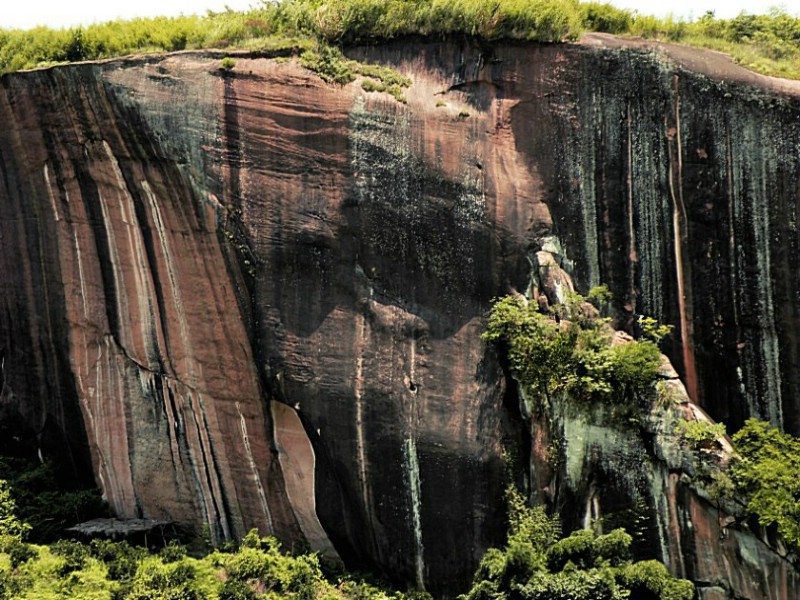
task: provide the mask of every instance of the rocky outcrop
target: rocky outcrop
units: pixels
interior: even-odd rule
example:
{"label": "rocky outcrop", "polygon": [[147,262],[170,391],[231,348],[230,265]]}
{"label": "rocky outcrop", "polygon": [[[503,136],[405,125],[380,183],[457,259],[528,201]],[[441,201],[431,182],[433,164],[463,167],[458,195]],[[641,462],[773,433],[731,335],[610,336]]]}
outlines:
{"label": "rocky outcrop", "polygon": [[[294,62],[242,56],[231,73],[219,69],[219,57],[200,53],[138,58],[14,74],[0,80],[0,342],[2,422],[21,433],[30,451],[53,457],[97,481],[117,515],[209,525],[216,539],[239,536],[252,526],[407,584],[447,595],[462,590],[483,550],[504,538],[505,440],[527,443],[529,433],[513,383],[506,380],[497,357],[480,339],[485,313],[495,295],[528,290],[535,281],[571,286],[570,271],[581,290],[604,281],[613,287],[624,322],[643,312],[680,326],[673,354],[692,391],[713,416],[737,422],[750,413],[768,416],[796,433],[793,304],[784,301],[799,287],[787,260],[797,239],[793,217],[797,165],[796,99],[765,89],[723,83],[637,51],[583,46],[496,46],[418,41],[350,50],[354,58],[393,65],[414,79],[405,103],[352,86],[329,86]],[[755,562],[736,557],[737,547],[773,556],[759,540],[726,541],[732,568],[716,576],[694,564],[684,538],[713,547],[713,509],[682,489],[679,474],[667,465],[650,500],[663,521],[664,544],[656,549],[677,573],[709,578],[710,586],[749,594],[732,573],[752,581],[773,576]],[[787,566],[765,593],[783,599],[796,581]],[[562,509],[568,513],[593,502],[591,487],[581,484]],[[600,472],[582,457],[576,471]]]}

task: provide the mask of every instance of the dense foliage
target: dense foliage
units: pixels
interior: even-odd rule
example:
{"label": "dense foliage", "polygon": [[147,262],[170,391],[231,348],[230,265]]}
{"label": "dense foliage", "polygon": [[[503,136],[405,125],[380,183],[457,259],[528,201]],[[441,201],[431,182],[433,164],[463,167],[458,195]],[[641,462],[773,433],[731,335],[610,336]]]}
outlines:
{"label": "dense foliage", "polygon": [[733,437],[734,453],[726,462],[720,441],[725,435],[725,425],[701,421],[682,421],[676,430],[687,449],[694,453],[696,459],[695,474],[698,481],[705,485],[715,500],[743,503],[747,512],[755,516],[762,526],[772,526],[795,553],[800,552],[800,440],[763,421],[749,419]]}
{"label": "dense foliage", "polygon": [[785,541],[796,551],[800,551],[800,440],[764,422],[751,419],[732,437],[738,454],[728,472],[735,496],[744,499],[750,512],[758,516],[759,522],[764,526],[774,525]]}
{"label": "dense foliage", "polygon": [[[63,540],[48,546],[27,544],[21,540],[23,533],[0,537],[5,542],[0,548],[0,600],[216,600],[249,600],[287,598],[298,600],[326,599],[331,600],[404,600],[401,593],[388,593],[367,583],[346,578],[332,581],[324,575],[316,555],[293,556],[283,553],[275,538],[262,538],[254,531],[247,535],[238,549],[230,552],[215,551],[201,558],[190,557],[182,546],[172,544],[158,553],[131,546],[125,542],[96,540],[89,544]],[[0,485],[0,527],[4,526],[3,516],[6,508]]]}
{"label": "dense foliage", "polygon": [[[51,468],[45,464],[35,465],[8,457],[0,459],[1,470],[14,478],[10,481],[0,480],[0,600],[247,600],[289,598],[296,600],[404,600],[404,594],[386,592],[367,583],[349,578],[332,579],[325,576],[317,556],[312,554],[290,555],[283,552],[275,538],[263,538],[252,530],[237,547],[214,550],[202,557],[191,557],[184,546],[174,542],[159,550],[150,550],[121,542],[97,539],[87,544],[55,537],[64,534],[64,524],[72,525],[82,517],[75,509],[87,493],[94,503],[94,492],[67,490],[56,481]],[[24,514],[34,518],[32,525],[20,517]],[[49,545],[30,543],[42,539],[52,541]],[[58,497],[63,499],[63,506],[59,507]]]}
{"label": "dense foliage", "polygon": [[491,311],[484,339],[502,343],[506,351],[512,376],[523,385],[547,398],[559,392],[564,392],[574,399],[607,399],[613,396],[630,400],[649,386],[654,380],[661,362],[660,352],[655,342],[646,339],[612,344],[613,330],[608,324],[608,320],[600,317],[597,308],[580,295],[571,293],[563,304],[553,307],[551,314],[542,314],[536,305],[518,297],[506,297],[497,301]]}
{"label": "dense foliage", "polygon": [[51,463],[4,456],[0,456],[0,481],[6,481],[9,493],[13,499],[16,507],[16,515],[31,528],[28,539],[37,542],[50,542],[62,536],[64,529],[83,521],[93,518],[107,515],[107,510],[103,503],[99,492],[96,488],[82,489],[66,478],[58,476],[57,470]]}
{"label": "dense foliage", "polygon": [[368,43],[408,35],[436,36],[461,35],[476,36],[487,40],[510,39],[544,42],[559,42],[577,39],[584,30],[655,37],[724,50],[746,66],[763,72],[800,78],[800,19],[777,10],[765,16],[741,15],[732,19],[716,19],[710,13],[692,22],[644,16],[603,3],[574,0],[285,0],[263,2],[260,7],[247,11],[210,12],[203,16],[159,17],[110,22],[63,30],[40,27],[30,30],[0,30],[0,73],[54,64],[120,56],[133,53],[204,48],[231,48],[262,51],[312,48],[319,43],[332,44]]}
{"label": "dense foliage", "polygon": [[512,491],[509,495],[510,523],[507,545],[503,550],[491,549],[484,556],[476,573],[471,590],[461,598],[465,600],[504,600],[511,598],[522,600],[621,600],[631,598],[661,600],[690,600],[695,593],[692,582],[671,577],[663,564],[657,561],[632,562],[630,558],[631,537],[621,528],[605,534],[598,534],[591,530],[581,530],[561,539],[557,518],[546,514],[542,507],[528,508],[518,493]]}

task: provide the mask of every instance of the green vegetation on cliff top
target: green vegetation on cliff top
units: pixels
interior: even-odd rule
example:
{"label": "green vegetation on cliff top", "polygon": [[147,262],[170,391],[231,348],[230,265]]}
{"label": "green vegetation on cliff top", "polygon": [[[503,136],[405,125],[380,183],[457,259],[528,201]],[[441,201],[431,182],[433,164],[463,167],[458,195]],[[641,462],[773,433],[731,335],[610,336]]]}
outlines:
{"label": "green vegetation on cliff top", "polygon": [[59,31],[43,27],[27,30],[0,30],[0,73],[86,60],[104,59],[138,53],[200,49],[231,49],[263,52],[308,49],[321,43],[339,45],[376,42],[413,34],[430,37],[465,35],[490,40],[506,39],[545,42],[563,42],[577,39],[583,32],[592,31],[661,39],[724,51],[744,66],[768,74],[800,79],[800,19],[779,10],[758,16],[744,14],[732,19],[716,19],[710,13],[694,21],[655,18],[596,2],[573,0],[280,0],[243,12],[228,11],[201,16],[161,17],[110,22]]}

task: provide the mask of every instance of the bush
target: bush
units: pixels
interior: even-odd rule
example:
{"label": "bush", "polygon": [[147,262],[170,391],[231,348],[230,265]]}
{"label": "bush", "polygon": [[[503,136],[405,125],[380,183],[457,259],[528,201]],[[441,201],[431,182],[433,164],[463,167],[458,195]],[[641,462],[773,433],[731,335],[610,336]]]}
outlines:
{"label": "bush", "polygon": [[0,541],[7,539],[22,539],[28,532],[30,528],[27,524],[23,523],[17,516],[17,508],[16,503],[11,494],[10,487],[6,481],[0,479]]}
{"label": "bush", "polygon": [[[490,313],[488,325],[482,337],[488,341],[501,342],[506,350],[512,374],[521,384],[548,398],[559,391],[577,399],[610,399],[614,394],[625,399],[630,399],[646,390],[654,381],[661,363],[661,355],[655,343],[647,340],[611,345],[611,332],[606,320],[599,317],[597,310],[580,295],[571,294],[563,304],[553,307],[551,317],[540,313],[537,307],[520,299],[507,297],[496,302]],[[603,296],[596,292],[595,298]]]}
{"label": "bush", "polygon": [[83,544],[69,540],[59,540],[50,546],[51,553],[63,559],[62,563],[58,570],[59,575],[63,577],[68,574],[82,569],[91,553],[89,548]]}
{"label": "bush", "polygon": [[167,565],[156,563],[151,563],[144,565],[137,574],[126,596],[126,600],[204,600],[207,596],[197,583],[197,570],[193,565],[183,561]]}
{"label": "bush", "polygon": [[186,557],[187,555],[187,550],[185,546],[175,541],[172,541],[161,550],[159,554],[163,562],[167,563],[176,562]]}
{"label": "bush", "polygon": [[146,551],[132,547],[126,542],[114,542],[106,540],[93,540],[89,546],[92,556],[105,563],[107,567],[107,573],[110,580],[123,582],[132,580],[136,575],[139,563],[146,555]]}
{"label": "bush", "polygon": [[[97,489],[74,489],[69,481],[65,482],[51,463],[0,457],[0,478],[8,481],[7,491],[14,500],[16,515],[21,522],[25,522],[26,538],[33,542],[48,542],[58,538],[63,532],[65,528],[89,518],[105,515],[106,509]],[[3,517],[0,509],[0,522]]]}
{"label": "bush", "polygon": [[581,530],[574,532],[567,538],[560,540],[549,548],[547,553],[548,567],[553,571],[560,571],[570,564],[582,569],[607,566],[618,566],[630,559],[629,548],[633,538],[623,529],[616,529],[605,535],[597,535],[593,530]]}
{"label": "bush", "polygon": [[694,450],[697,451],[704,449],[715,449],[719,444],[718,440],[725,437],[726,433],[726,428],[724,423],[713,423],[709,421],[699,420],[684,420],[679,422],[675,432]]}
{"label": "bush", "polygon": [[627,565],[621,569],[621,582],[630,589],[632,598],[652,598],[662,600],[691,600],[694,596],[694,587],[691,582],[672,578],[663,564],[657,561],[651,560]]}
{"label": "bush", "polygon": [[630,30],[633,20],[631,12],[627,10],[618,8],[608,3],[603,4],[594,2],[581,4],[583,15],[583,24],[585,28],[591,31],[603,32],[617,34],[626,33]]}
{"label": "bush", "polygon": [[229,579],[224,582],[219,594],[219,600],[257,600],[257,595],[253,588],[248,584],[242,581],[234,579]]}
{"label": "bush", "polygon": [[15,569],[24,563],[36,557],[37,553],[33,546],[22,541],[18,538],[12,538],[4,545],[3,552],[8,554],[11,567]]}
{"label": "bush", "polygon": [[758,516],[759,523],[765,526],[774,525],[789,546],[800,552],[800,440],[764,422],[749,418],[741,430],[732,437],[738,454],[730,466],[729,474],[735,494],[743,498],[749,511]]}

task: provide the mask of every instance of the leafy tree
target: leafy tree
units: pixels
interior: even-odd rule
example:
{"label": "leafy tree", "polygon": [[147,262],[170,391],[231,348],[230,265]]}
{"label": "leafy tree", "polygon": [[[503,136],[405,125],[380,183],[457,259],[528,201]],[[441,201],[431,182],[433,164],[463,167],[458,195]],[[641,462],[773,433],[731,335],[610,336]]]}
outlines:
{"label": "leafy tree", "polygon": [[16,503],[12,496],[10,487],[6,481],[0,479],[0,540],[12,538],[21,539],[27,534],[30,529],[28,525],[20,520],[17,516],[17,508]]}

